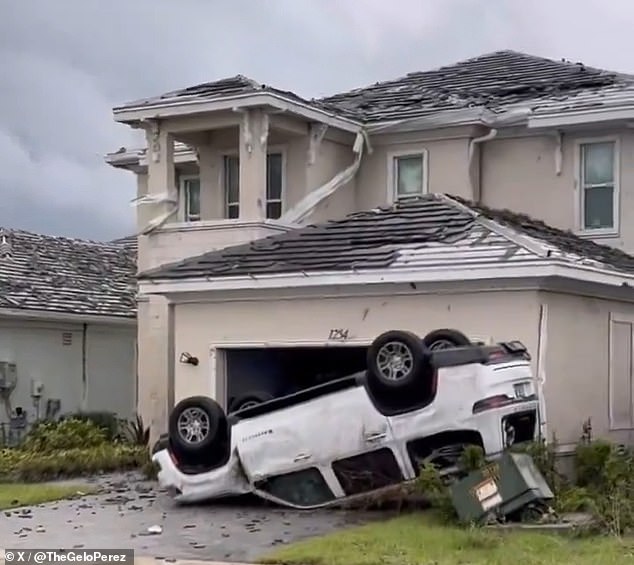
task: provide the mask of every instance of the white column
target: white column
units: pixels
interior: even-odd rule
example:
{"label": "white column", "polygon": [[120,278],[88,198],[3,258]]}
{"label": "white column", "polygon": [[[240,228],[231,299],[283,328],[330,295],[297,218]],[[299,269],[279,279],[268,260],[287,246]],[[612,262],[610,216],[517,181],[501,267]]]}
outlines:
{"label": "white column", "polygon": [[243,119],[240,125],[239,141],[240,147],[240,170],[239,174],[240,180],[240,206],[239,219],[244,220],[253,220],[258,221],[266,219],[267,150],[268,140],[268,115],[260,110],[251,110],[243,113]]}
{"label": "white column", "polygon": [[[147,130],[147,152],[146,156],[147,162],[147,193],[151,196],[169,195],[174,198],[177,193],[175,181],[174,154],[174,141],[171,134],[158,128]],[[145,204],[152,212],[153,219],[169,210],[173,209],[173,205],[168,203]]]}
{"label": "white column", "polygon": [[200,185],[201,195],[200,193],[201,220],[212,220],[221,219],[223,216],[224,195],[219,183],[220,178],[219,163],[220,160],[218,151],[211,144],[197,146],[199,171]]}

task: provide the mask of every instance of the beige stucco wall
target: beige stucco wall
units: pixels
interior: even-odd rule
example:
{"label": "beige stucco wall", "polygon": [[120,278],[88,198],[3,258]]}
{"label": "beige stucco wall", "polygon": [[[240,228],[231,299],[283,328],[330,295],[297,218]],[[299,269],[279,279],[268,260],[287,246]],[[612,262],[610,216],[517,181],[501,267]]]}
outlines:
{"label": "beige stucco wall", "polygon": [[576,230],[578,221],[576,204],[581,201],[576,184],[578,162],[575,154],[577,141],[613,136],[619,138],[620,154],[620,199],[621,217],[620,236],[597,239],[599,243],[621,248],[634,254],[634,223],[627,221],[626,211],[634,206],[634,130],[604,130],[563,133],[561,174],[557,174],[555,161],[556,139],[553,135],[495,139],[483,144],[481,165],[483,202],[488,206],[513,210],[541,219],[548,224],[564,229]]}
{"label": "beige stucco wall", "polygon": [[475,294],[428,295],[411,293],[395,295],[406,290],[392,287],[380,296],[345,296],[326,298],[317,296],[282,300],[263,296],[259,301],[240,301],[179,304],[175,305],[175,353],[186,351],[200,359],[199,366],[175,364],[175,401],[196,394],[215,396],[216,386],[214,374],[215,363],[210,364],[210,348],[229,344],[272,343],[282,344],[326,343],[331,328],[349,328],[349,340],[369,342],[383,331],[390,329],[408,329],[424,335],[433,329],[449,327],[459,329],[471,336],[483,339],[521,339],[532,351],[536,351],[539,311],[536,292],[483,292]]}
{"label": "beige stucco wall", "polygon": [[428,187],[431,192],[449,193],[471,199],[472,193],[469,177],[468,147],[469,137],[450,139],[432,139],[425,141],[405,143],[374,144],[372,153],[365,156],[356,179],[356,198],[355,205],[357,210],[369,209],[387,203],[390,188],[388,184],[388,170],[390,166],[390,156],[395,153],[411,152],[415,154],[426,150],[428,157]]}
{"label": "beige stucco wall", "polygon": [[[40,417],[45,417],[47,400],[56,399],[61,400],[61,413],[80,411],[115,411],[121,418],[131,418],[136,408],[136,331],[133,324],[120,325],[88,323],[85,327],[85,350],[83,324],[45,320],[26,320],[0,316],[0,361],[15,362],[17,369],[17,385],[10,398],[12,408],[24,407],[31,422],[36,414],[31,394],[33,380],[43,383],[43,394],[40,400]],[[9,421],[5,409],[0,407],[0,424]]]}
{"label": "beige stucco wall", "polygon": [[610,312],[623,314],[634,319],[634,304],[552,292],[541,292],[541,298],[547,306],[546,371],[545,391],[547,402],[547,426],[552,434],[554,430],[562,441],[575,441],[581,435],[583,422],[588,418],[592,419],[593,432],[597,436],[607,437],[615,441],[631,443],[634,439],[634,430],[627,432],[611,432],[608,419],[609,397],[608,379],[610,358],[609,337]]}

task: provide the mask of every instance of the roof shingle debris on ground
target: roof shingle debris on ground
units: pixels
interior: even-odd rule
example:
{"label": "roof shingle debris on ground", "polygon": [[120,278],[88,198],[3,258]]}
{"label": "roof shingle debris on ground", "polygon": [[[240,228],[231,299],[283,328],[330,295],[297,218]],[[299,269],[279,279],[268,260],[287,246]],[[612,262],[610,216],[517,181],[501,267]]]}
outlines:
{"label": "roof shingle debris on ground", "polygon": [[136,317],[136,237],[132,236],[108,242],[98,242],[37,234],[25,231],[0,228],[0,310],[5,309],[71,314],[132,318]]}
{"label": "roof shingle debris on ground", "polygon": [[[449,195],[431,194],[370,211],[354,213],[342,219],[304,227],[241,245],[211,252],[141,273],[140,280],[203,278],[293,273],[328,272],[346,272],[362,270],[420,268],[442,265],[469,266],[497,261],[532,262],[547,257],[563,259],[573,264],[585,263],[634,274],[634,257],[625,253],[553,227],[525,215],[483,207]],[[544,252],[539,256],[534,253],[532,245],[522,246],[522,238],[528,238]],[[508,229],[520,239],[508,235]]]}
{"label": "roof shingle debris on ground", "polygon": [[595,68],[563,60],[558,61],[509,50],[503,50],[482,55],[427,71],[413,72],[401,77],[318,99],[305,99],[291,92],[274,88],[240,75],[173,91],[162,95],[124,104],[121,108],[143,107],[152,105],[215,100],[238,95],[271,93],[363,123],[369,123],[420,117],[439,111],[479,108],[502,112],[507,108],[522,105],[535,110],[555,104],[561,111],[607,105],[613,97],[622,97],[624,93],[632,99],[634,92],[634,76]]}

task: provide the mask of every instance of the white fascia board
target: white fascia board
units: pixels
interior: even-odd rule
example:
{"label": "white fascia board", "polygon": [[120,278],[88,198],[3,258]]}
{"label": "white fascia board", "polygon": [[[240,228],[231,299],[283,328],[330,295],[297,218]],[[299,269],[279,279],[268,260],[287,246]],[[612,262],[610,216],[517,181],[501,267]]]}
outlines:
{"label": "white fascia board", "polygon": [[166,118],[206,112],[211,112],[267,105],[282,111],[289,111],[300,115],[309,120],[321,122],[333,127],[354,133],[358,132],[362,127],[362,123],[342,117],[294,100],[272,93],[258,93],[226,97],[213,101],[190,100],[134,107],[122,107],[113,109],[115,121],[123,123],[148,119]]}
{"label": "white fascia board", "polygon": [[634,105],[624,107],[602,108],[598,109],[551,113],[529,117],[527,125],[529,129],[544,128],[550,128],[579,125],[603,122],[608,122],[634,119]]}
{"label": "white fascia board", "polygon": [[160,295],[193,292],[205,292],[225,290],[242,290],[340,286],[355,285],[367,285],[384,283],[414,283],[472,281],[501,278],[510,279],[530,279],[552,277],[559,277],[612,286],[634,286],[634,275],[621,274],[598,268],[582,265],[569,265],[561,261],[537,259],[533,261],[524,263],[520,266],[494,264],[456,269],[449,266],[411,270],[400,269],[391,271],[387,269],[372,271],[334,273],[330,272],[303,274],[296,273],[246,277],[225,277],[210,279],[139,281],[139,293]]}
{"label": "white fascia board", "polygon": [[115,316],[107,316],[75,314],[33,310],[11,309],[6,309],[2,308],[0,311],[0,317],[16,319],[69,322],[131,326],[136,326],[136,317],[132,318],[127,318]]}

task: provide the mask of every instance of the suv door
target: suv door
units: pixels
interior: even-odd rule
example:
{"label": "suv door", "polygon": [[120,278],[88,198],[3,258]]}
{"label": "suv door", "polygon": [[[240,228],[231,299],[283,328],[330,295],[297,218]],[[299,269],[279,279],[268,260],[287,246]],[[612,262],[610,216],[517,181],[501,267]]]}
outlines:
{"label": "suv door", "polygon": [[[393,445],[393,435],[387,418],[377,411],[363,386],[353,386],[239,422],[233,430],[238,433],[237,449],[245,472],[253,484],[278,476],[314,467],[320,468],[336,497],[346,496],[349,489],[344,488],[346,469],[350,468],[349,458],[362,456],[363,465],[373,460],[372,468],[381,468],[383,464],[376,465],[377,457],[386,460],[386,449],[390,452]],[[351,466],[354,472],[358,464]],[[333,466],[333,462],[341,463]]]}

